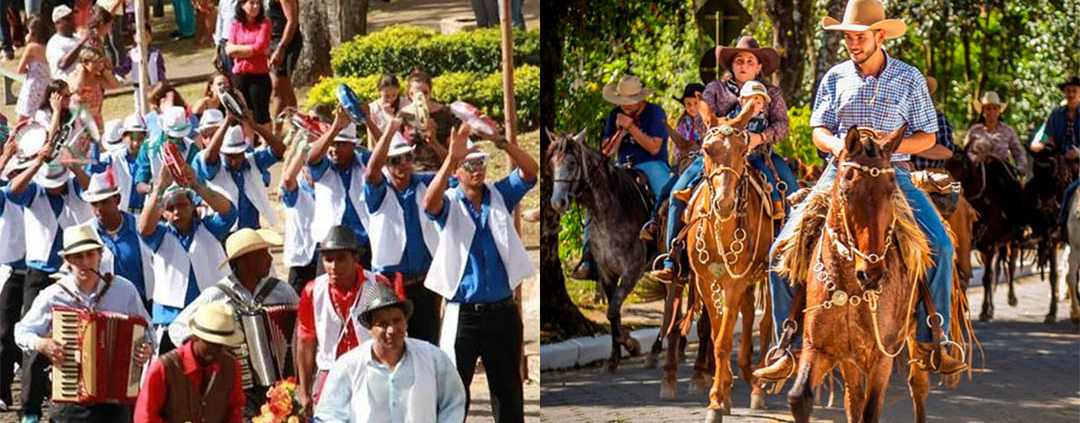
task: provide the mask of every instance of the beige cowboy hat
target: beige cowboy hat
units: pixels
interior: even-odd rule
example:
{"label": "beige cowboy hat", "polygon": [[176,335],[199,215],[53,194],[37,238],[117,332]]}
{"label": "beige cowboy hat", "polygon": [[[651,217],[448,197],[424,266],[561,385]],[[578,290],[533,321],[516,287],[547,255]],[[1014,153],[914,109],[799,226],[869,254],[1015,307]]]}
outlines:
{"label": "beige cowboy hat", "polygon": [[609,102],[618,105],[630,105],[638,103],[655,91],[651,89],[644,89],[640,80],[637,76],[631,75],[627,75],[620,78],[619,82],[606,84],[603,89],[603,98]]}
{"label": "beige cowboy hat", "polygon": [[754,37],[748,35],[740,38],[734,47],[716,46],[716,54],[718,63],[726,70],[731,70],[731,62],[738,53],[747,52],[756,56],[761,65],[761,71],[762,75],[767,76],[774,72],[778,67],[780,62],[780,57],[778,53],[775,49],[768,47],[759,47],[758,43]]}
{"label": "beige cowboy hat", "polygon": [[85,224],[71,226],[65,229],[63,233],[63,249],[57,253],[60,257],[65,257],[69,255],[102,248],[102,244],[95,229],[89,222]]}
{"label": "beige cowboy hat", "polygon": [[224,267],[232,260],[252,252],[277,246],[283,245],[283,240],[281,236],[272,230],[266,229],[259,229],[243,228],[230,235],[225,242],[226,258],[218,267]]}
{"label": "beige cowboy hat", "polygon": [[975,100],[973,105],[978,113],[981,113],[983,106],[990,104],[998,104],[1001,108],[1001,112],[1004,112],[1008,104],[1001,101],[997,93],[993,91],[986,91],[979,100]]}
{"label": "beige cowboy hat", "polygon": [[225,303],[216,302],[212,303],[205,303],[199,307],[188,323],[191,334],[205,341],[226,346],[232,346],[240,344],[244,339],[244,334],[235,327],[233,308]]}
{"label": "beige cowboy hat", "polygon": [[935,77],[931,76],[924,76],[928,90],[929,94],[932,96],[936,91],[938,87],[938,82]]}
{"label": "beige cowboy hat", "polygon": [[877,0],[849,0],[845,9],[843,21],[839,21],[834,18],[827,16],[823,18],[822,25],[825,30],[860,32],[870,30],[885,30],[885,39],[894,39],[903,36],[907,28],[906,24],[899,20],[885,18],[885,6]]}

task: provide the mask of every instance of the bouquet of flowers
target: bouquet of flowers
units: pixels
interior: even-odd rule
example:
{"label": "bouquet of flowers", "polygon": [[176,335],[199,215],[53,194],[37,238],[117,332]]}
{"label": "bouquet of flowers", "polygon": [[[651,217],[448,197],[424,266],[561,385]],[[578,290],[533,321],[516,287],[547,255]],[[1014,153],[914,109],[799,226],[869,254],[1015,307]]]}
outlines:
{"label": "bouquet of flowers", "polygon": [[296,394],[297,387],[297,383],[294,377],[290,377],[277,382],[267,393],[267,401],[261,408],[261,414],[252,418],[252,423],[298,423],[305,422],[301,414],[302,408]]}

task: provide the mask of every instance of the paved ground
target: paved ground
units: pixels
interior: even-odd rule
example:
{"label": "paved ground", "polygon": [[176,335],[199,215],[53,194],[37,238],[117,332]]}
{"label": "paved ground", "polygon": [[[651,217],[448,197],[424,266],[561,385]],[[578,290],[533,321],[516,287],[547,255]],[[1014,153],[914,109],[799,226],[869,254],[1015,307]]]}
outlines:
{"label": "paved ground", "polygon": [[[997,290],[995,298],[997,320],[990,323],[974,323],[976,332],[985,350],[985,362],[977,360],[973,378],[953,390],[936,385],[937,377],[931,378],[934,385],[928,400],[928,420],[940,422],[1080,422],[1080,332],[1067,319],[1067,307],[1062,315],[1059,302],[1059,324],[1046,326],[1042,323],[1048,300],[1046,283],[1029,276],[1017,288],[1019,306],[1013,309],[1006,305],[1006,290]],[[681,366],[679,376],[679,400],[671,402],[659,400],[659,369],[643,369],[643,359],[639,357],[623,362],[618,375],[606,375],[599,367],[544,373],[541,391],[541,421],[610,422],[679,422],[703,420],[707,400],[703,398],[687,398],[685,393],[690,374],[686,364]],[[749,410],[749,388],[742,380],[736,380],[733,393],[734,409],[726,422],[778,422],[792,420],[783,395],[772,395],[767,398],[768,410]],[[882,421],[912,421],[913,415],[905,381],[906,368],[893,373]],[[824,408],[828,393],[818,394],[818,405],[813,415],[815,421],[843,421],[842,388],[837,388],[834,407]],[[972,288],[969,292],[971,308],[977,312],[982,302],[982,288]],[[688,348],[688,356],[694,357],[696,344]]]}

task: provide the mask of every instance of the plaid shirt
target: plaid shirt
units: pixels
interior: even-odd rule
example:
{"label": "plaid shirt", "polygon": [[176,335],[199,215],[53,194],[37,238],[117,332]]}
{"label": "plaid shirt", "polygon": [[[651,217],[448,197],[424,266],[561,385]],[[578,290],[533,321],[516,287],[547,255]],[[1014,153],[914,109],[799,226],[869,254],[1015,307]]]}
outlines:
{"label": "plaid shirt", "polygon": [[[810,127],[823,127],[842,139],[851,127],[867,128],[888,133],[900,127],[906,122],[908,126],[904,135],[908,137],[917,132],[934,133],[938,131],[938,123],[923,75],[915,68],[886,54],[885,66],[879,76],[860,76],[853,62],[848,60],[832,67],[821,80],[810,120]],[[911,158],[906,154],[893,154],[892,161],[905,161]]]}
{"label": "plaid shirt", "polygon": [[[953,129],[951,123],[943,113],[935,110],[939,130],[936,134],[936,143],[946,147],[955,154],[961,151],[955,144],[953,138]],[[934,160],[912,155],[911,160],[913,165],[916,170],[921,170],[929,168],[944,168],[945,160]]]}

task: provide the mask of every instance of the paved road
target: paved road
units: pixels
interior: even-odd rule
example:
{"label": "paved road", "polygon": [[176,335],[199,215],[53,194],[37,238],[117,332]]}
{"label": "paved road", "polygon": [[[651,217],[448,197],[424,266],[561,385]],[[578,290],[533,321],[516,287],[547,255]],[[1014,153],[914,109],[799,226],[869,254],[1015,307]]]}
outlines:
{"label": "paved road", "polygon": [[[977,359],[973,378],[954,389],[936,386],[938,377],[932,377],[932,389],[928,402],[928,420],[939,422],[1080,422],[1080,333],[1075,325],[1068,323],[1067,303],[1059,303],[1059,324],[1046,326],[1042,322],[1048,303],[1048,286],[1030,276],[1022,280],[1017,289],[1020,304],[1015,309],[1007,306],[1005,288],[995,292],[996,320],[990,323],[973,323],[985,351],[985,365]],[[643,369],[643,359],[639,357],[623,362],[618,375],[606,375],[598,367],[542,374],[540,420],[556,422],[670,422],[703,421],[707,399],[685,397],[691,371],[684,364],[679,369],[679,401],[663,401],[659,399],[659,369]],[[734,410],[725,422],[772,422],[791,421],[784,395],[770,395],[767,400],[768,410],[749,410],[749,386],[736,376],[733,392]],[[913,421],[913,414],[905,380],[906,368],[892,374],[883,421]],[[845,421],[842,406],[842,388],[837,388],[834,407],[824,408],[828,393],[819,394],[813,417],[815,421]],[[983,297],[981,288],[972,288],[969,292],[971,307],[977,315]],[[691,358],[696,351],[693,345],[687,351]]]}

